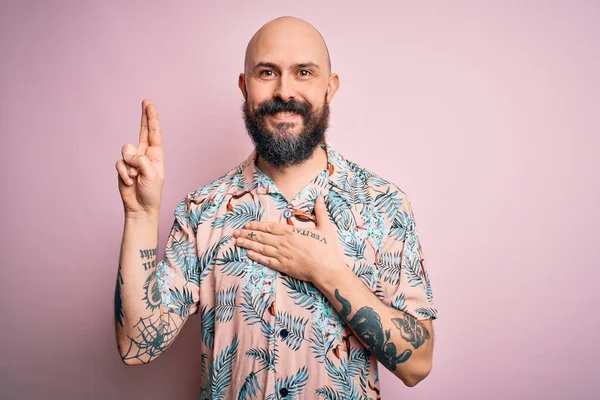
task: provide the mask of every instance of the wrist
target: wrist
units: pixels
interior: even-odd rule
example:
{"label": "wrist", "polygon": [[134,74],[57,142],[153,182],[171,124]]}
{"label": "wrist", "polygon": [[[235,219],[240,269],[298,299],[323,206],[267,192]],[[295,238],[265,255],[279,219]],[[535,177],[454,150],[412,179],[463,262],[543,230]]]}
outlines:
{"label": "wrist", "polygon": [[344,262],[340,262],[335,265],[333,265],[329,268],[324,269],[317,272],[315,274],[312,281],[319,290],[323,291],[336,286],[340,280],[343,281],[346,273],[348,272],[348,267]]}
{"label": "wrist", "polygon": [[142,222],[158,222],[160,213],[159,210],[146,210],[148,211],[125,212],[125,222],[133,222],[137,223]]}

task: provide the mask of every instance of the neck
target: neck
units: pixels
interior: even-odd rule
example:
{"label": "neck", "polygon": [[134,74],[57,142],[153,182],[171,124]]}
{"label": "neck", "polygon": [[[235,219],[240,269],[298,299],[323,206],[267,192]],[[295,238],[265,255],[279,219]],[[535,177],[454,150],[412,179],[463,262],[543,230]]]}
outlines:
{"label": "neck", "polygon": [[[258,156],[256,160],[257,167],[265,173],[289,199],[293,198],[298,191],[317,175],[327,168],[327,152],[319,144],[313,151],[311,157],[300,164],[284,167],[275,167],[267,162],[262,157]],[[294,196],[289,195],[293,192]]]}

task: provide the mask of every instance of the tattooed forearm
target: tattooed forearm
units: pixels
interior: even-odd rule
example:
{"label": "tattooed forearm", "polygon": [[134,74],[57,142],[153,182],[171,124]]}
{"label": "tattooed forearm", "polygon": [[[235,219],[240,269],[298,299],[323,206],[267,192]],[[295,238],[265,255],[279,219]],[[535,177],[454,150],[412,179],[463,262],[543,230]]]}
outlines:
{"label": "tattooed forearm", "polygon": [[[391,330],[384,330],[380,317],[371,307],[363,307],[357,311],[351,319],[346,318],[351,314],[352,306],[348,300],[340,295],[339,290],[335,289],[335,298],[343,305],[340,311],[340,316],[359,337],[361,340],[383,365],[391,371],[395,371],[396,365],[407,361],[412,356],[412,350],[407,349],[398,354],[395,344],[390,340],[391,336]],[[416,349],[423,344],[425,340],[429,339],[429,332],[411,316],[407,314],[402,318],[393,318],[392,321],[400,331],[402,337]]]}
{"label": "tattooed forearm", "polygon": [[123,320],[124,314],[122,304],[121,292],[121,288],[124,282],[123,277],[121,273],[121,265],[119,264],[117,280],[115,289],[114,308],[114,317],[116,322],[123,327]]}
{"label": "tattooed forearm", "polygon": [[292,227],[292,232],[301,234],[301,235],[305,236],[309,236],[326,244],[327,244],[326,238],[322,237],[318,234],[305,229],[295,228],[297,227]]}
{"label": "tattooed forearm", "polygon": [[154,248],[150,249],[140,249],[140,257],[143,259],[150,259],[156,256],[157,252],[157,248]]}

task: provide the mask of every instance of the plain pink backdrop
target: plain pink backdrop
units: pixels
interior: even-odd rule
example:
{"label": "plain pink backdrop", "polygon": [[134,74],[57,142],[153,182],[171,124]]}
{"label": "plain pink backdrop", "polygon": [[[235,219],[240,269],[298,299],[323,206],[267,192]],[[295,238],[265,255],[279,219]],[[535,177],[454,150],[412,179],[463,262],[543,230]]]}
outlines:
{"label": "plain pink backdrop", "polygon": [[238,164],[252,149],[239,111],[243,99],[236,85],[248,39],[264,22],[281,15],[294,15],[312,22],[325,36],[342,85],[332,104],[330,142],[346,157],[396,183],[411,197],[439,312],[432,374],[415,388],[407,388],[381,365],[382,399],[590,399],[598,397],[599,214],[600,4],[593,1],[412,1],[326,2],[311,0],[292,2],[143,1],[1,1],[0,6],[0,72],[1,284],[0,398],[5,399],[196,399],[199,392],[199,323],[193,318],[170,349],[156,361],[143,367],[125,367],[119,359],[113,333],[113,294],[124,218],[114,166],[124,143],[137,143],[141,99],[148,98],[156,103],[163,123],[167,168],[159,237],[161,258],[175,206],[184,196]]}

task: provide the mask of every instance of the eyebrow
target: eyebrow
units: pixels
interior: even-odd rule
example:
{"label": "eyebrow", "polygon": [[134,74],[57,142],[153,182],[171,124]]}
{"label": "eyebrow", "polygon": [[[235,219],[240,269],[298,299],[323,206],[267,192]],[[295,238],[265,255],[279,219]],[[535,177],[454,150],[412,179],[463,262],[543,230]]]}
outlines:
{"label": "eyebrow", "polygon": [[[313,62],[309,62],[305,63],[300,63],[292,65],[292,68],[296,69],[299,68],[308,68],[321,69],[318,65]],[[252,68],[255,69],[261,67],[273,68],[274,69],[281,69],[276,64],[268,62],[259,62]]]}

